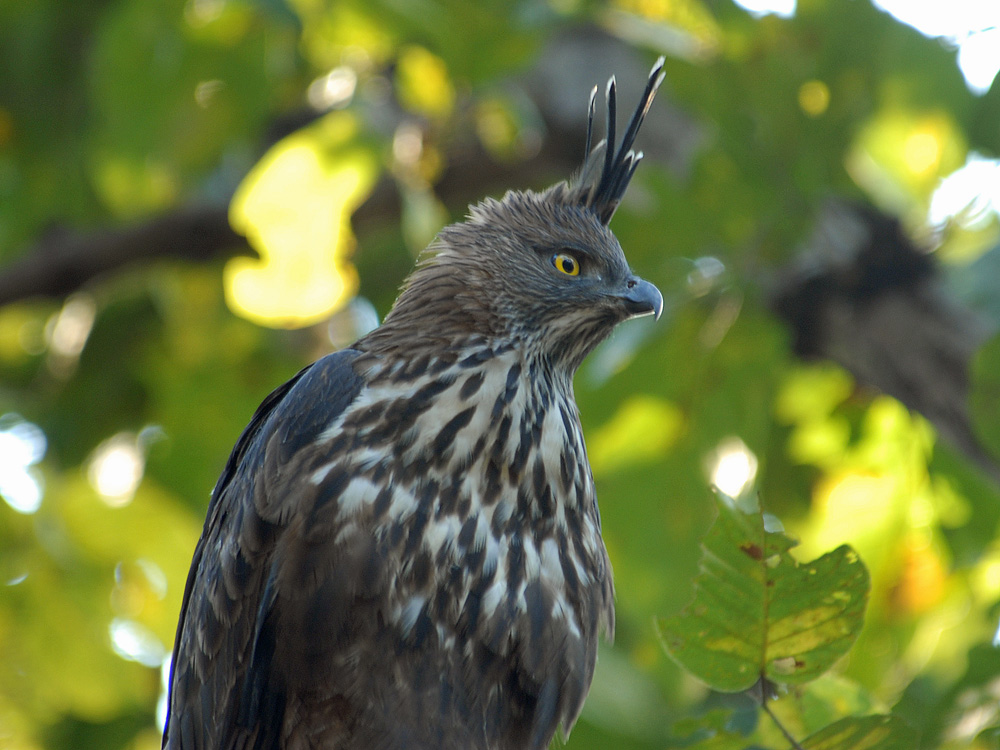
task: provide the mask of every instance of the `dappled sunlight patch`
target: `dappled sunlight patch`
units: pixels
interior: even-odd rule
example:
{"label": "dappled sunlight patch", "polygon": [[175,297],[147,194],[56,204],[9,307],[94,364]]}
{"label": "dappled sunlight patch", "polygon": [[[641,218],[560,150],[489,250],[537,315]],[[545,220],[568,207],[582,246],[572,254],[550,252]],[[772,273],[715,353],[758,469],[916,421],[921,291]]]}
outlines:
{"label": "dappled sunlight patch", "polygon": [[113,650],[122,658],[131,661],[135,661],[148,667],[159,667],[164,657],[165,648],[152,632],[140,624],[134,621],[120,618],[116,618],[109,624],[109,635]]}
{"label": "dappled sunlight patch", "polygon": [[1000,543],[993,545],[981,559],[970,577],[970,583],[974,593],[981,599],[987,601],[1000,599]]}
{"label": "dappled sunlight patch", "polygon": [[350,66],[340,65],[314,80],[310,85],[307,91],[307,97],[311,106],[320,111],[345,107],[350,103],[356,90],[358,81],[356,72]]}
{"label": "dappled sunlight patch", "polygon": [[666,53],[683,59],[703,61],[712,57],[717,53],[722,43],[723,32],[712,13],[701,0],[617,0],[612,6],[607,15],[609,25],[626,38],[641,39],[653,42]]}
{"label": "dappled sunlight patch", "polygon": [[130,433],[119,433],[99,445],[92,453],[87,470],[88,481],[108,507],[120,507],[131,502],[136,490],[141,482],[145,467],[145,456],[136,436]]}
{"label": "dappled sunlight patch", "polygon": [[795,14],[796,6],[796,0],[735,0],[736,4],[755,15],[773,14],[782,17],[789,17]]}
{"label": "dappled sunlight patch", "polygon": [[899,567],[895,586],[891,589],[890,598],[894,612],[908,616],[920,615],[929,611],[940,603],[945,594],[948,572],[940,553],[936,548],[929,533],[914,530],[907,534],[899,543],[896,552]]}
{"label": "dappled sunlight patch", "polygon": [[148,158],[142,158],[108,153],[95,157],[94,179],[95,187],[110,210],[117,216],[129,218],[164,209],[176,202],[180,189],[180,179],[169,164]]}
{"label": "dappled sunlight patch", "polygon": [[878,203],[903,209],[914,203],[925,205],[939,180],[960,167],[965,159],[967,146],[960,130],[950,115],[944,111],[918,112],[899,107],[889,106],[877,113],[859,133],[847,157],[846,167],[854,181],[873,196]]}
{"label": "dappled sunlight patch", "polygon": [[[879,679],[886,690],[895,691],[924,669],[951,680],[962,666],[968,643],[987,640],[995,624],[988,613],[1000,590],[1000,566],[997,554],[989,554],[971,566],[955,565],[945,531],[962,527],[970,518],[970,501],[948,477],[935,474],[930,462],[935,446],[935,434],[930,424],[890,397],[879,396],[851,421],[860,420],[853,429],[844,431],[839,451],[815,452],[808,461],[824,471],[814,484],[812,514],[795,532],[801,535],[803,553],[810,554],[845,540],[854,545],[872,571],[873,591],[868,626],[860,639],[857,662],[852,661],[851,673],[863,680]],[[799,398],[787,398],[797,390],[793,385],[778,402],[780,414],[794,425],[789,441],[790,450],[803,442],[798,432],[842,419],[859,405],[842,403],[833,388],[816,388],[817,400],[807,409],[806,389],[799,390]],[[890,674],[880,674],[892,660],[897,670]]]}
{"label": "dappled sunlight patch", "polygon": [[883,537],[896,514],[891,501],[898,486],[894,477],[857,471],[846,471],[826,478],[817,486],[814,496],[814,508],[817,525],[821,526],[814,544],[818,547],[828,546],[831,540],[848,540],[863,550],[869,544],[877,544]]}
{"label": "dappled sunlight patch", "polygon": [[628,466],[652,461],[666,453],[680,436],[684,422],[680,409],[668,401],[645,395],[629,397],[610,421],[594,432],[588,440],[588,451],[591,465],[595,474],[609,473]]}
{"label": "dappled sunlight patch", "polygon": [[739,437],[729,437],[724,440],[706,458],[706,468],[710,483],[715,488],[730,497],[738,498],[753,487],[758,468],[758,461],[756,456]]}
{"label": "dappled sunlight patch", "polygon": [[51,315],[45,324],[44,337],[48,350],[47,365],[51,374],[64,381],[72,375],[92,330],[97,312],[97,305],[92,295],[86,292],[78,292],[69,296],[59,310]]}
{"label": "dappled sunlight patch", "polygon": [[446,65],[442,59],[420,46],[410,45],[400,51],[397,63],[397,80],[400,99],[407,108],[430,117],[443,118],[451,113],[455,102],[455,91]]}
{"label": "dappled sunlight patch", "polygon": [[825,82],[818,80],[809,80],[799,88],[798,97],[798,103],[803,112],[811,117],[819,117],[827,111],[830,101],[830,90]]}
{"label": "dappled sunlight patch", "polygon": [[277,327],[299,327],[323,320],[349,300],[357,290],[357,274],[347,260],[355,244],[349,221],[351,213],[365,199],[377,175],[377,165],[371,153],[354,142],[358,125],[350,114],[338,111],[325,117],[320,123],[284,139],[263,158],[242,183],[231,203],[230,222],[260,254],[260,259],[234,258],[226,266],[224,276],[227,301],[233,311],[259,324]]}
{"label": "dappled sunlight patch", "polygon": [[817,482],[813,497],[814,513],[803,540],[804,548],[822,549],[836,541],[850,541],[878,569],[878,560],[886,563],[893,545],[907,529],[927,528],[937,521],[937,504],[932,500],[934,488],[926,466],[933,446],[933,432],[924,419],[910,414],[899,402],[887,397],[879,397],[872,402],[864,416],[859,437],[843,447],[837,469],[830,471]]}
{"label": "dappled sunlight patch", "polygon": [[948,259],[971,261],[989,247],[996,238],[995,224],[1000,213],[1000,160],[987,158],[972,152],[963,166],[942,179],[932,195],[928,212],[928,222],[933,226],[951,231],[962,230],[981,235],[979,242],[967,243],[962,252],[955,253],[952,242],[946,246]]}
{"label": "dappled sunlight patch", "polygon": [[775,416],[780,422],[794,426],[788,445],[789,456],[797,462],[825,467],[838,466],[850,441],[850,426],[844,417],[835,413],[836,408],[848,398],[854,389],[854,383],[849,373],[837,366],[827,364],[794,368],[785,379],[775,400]]}

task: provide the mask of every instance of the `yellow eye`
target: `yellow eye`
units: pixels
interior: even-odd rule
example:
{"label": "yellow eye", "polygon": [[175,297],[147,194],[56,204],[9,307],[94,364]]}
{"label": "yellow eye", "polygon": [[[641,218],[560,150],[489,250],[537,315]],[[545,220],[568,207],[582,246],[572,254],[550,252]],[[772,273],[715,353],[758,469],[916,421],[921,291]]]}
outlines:
{"label": "yellow eye", "polygon": [[556,269],[567,275],[576,276],[580,274],[580,263],[575,257],[567,253],[557,253],[552,257],[552,262]]}

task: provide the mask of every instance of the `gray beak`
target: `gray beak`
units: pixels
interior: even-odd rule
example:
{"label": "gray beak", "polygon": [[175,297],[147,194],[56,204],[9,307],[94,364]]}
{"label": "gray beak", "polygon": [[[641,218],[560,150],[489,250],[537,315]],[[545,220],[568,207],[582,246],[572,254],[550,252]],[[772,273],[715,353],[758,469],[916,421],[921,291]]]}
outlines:
{"label": "gray beak", "polygon": [[627,290],[622,297],[626,304],[626,308],[632,318],[652,314],[658,319],[662,313],[663,305],[663,299],[659,290],[649,282],[637,277],[632,277],[626,282]]}

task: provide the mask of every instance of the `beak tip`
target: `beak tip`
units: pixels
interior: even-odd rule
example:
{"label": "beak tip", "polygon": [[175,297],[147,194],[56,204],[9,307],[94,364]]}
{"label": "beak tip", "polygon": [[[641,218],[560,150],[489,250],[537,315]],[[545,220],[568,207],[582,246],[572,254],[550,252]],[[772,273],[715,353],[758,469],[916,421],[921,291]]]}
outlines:
{"label": "beak tip", "polygon": [[663,298],[656,286],[649,282],[636,277],[632,279],[630,287],[625,297],[633,316],[653,315],[655,320],[659,319],[663,310]]}

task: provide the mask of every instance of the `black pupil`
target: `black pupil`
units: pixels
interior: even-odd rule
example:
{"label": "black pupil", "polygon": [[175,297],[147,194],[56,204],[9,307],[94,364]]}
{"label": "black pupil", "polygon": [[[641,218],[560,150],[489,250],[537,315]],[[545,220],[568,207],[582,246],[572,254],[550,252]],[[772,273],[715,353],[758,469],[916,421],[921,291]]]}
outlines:
{"label": "black pupil", "polygon": [[561,259],[562,270],[567,273],[572,273],[574,269],[574,263],[572,259],[567,256],[563,256]]}

